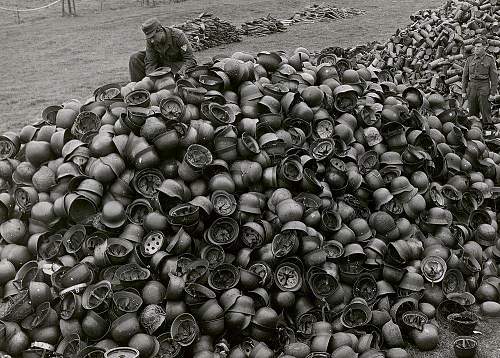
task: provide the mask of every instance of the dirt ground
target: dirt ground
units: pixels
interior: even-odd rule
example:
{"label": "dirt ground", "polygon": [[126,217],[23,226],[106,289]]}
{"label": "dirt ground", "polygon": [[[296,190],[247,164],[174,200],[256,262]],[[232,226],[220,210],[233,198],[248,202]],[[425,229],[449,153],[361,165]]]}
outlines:
{"label": "dirt ground", "polygon": [[[73,98],[82,100],[90,96],[95,88],[107,83],[128,80],[128,58],[131,53],[144,48],[143,34],[140,30],[140,23],[149,17],[156,16],[166,25],[176,24],[198,16],[201,12],[210,12],[236,25],[249,20],[270,14],[281,19],[289,18],[296,12],[314,3],[340,7],[353,7],[366,10],[366,14],[352,19],[311,24],[292,25],[286,32],[263,37],[244,37],[241,42],[196,53],[200,63],[206,61],[216,54],[244,51],[255,53],[262,50],[291,50],[301,45],[315,52],[332,45],[349,46],[376,40],[383,42],[399,27],[403,27],[410,22],[409,16],[417,10],[437,7],[443,1],[427,0],[352,0],[348,1],[310,0],[188,0],[177,3],[160,0],[158,7],[142,7],[137,0],[103,0],[103,11],[99,12],[100,0],[75,0],[78,17],[62,17],[60,4],[35,12],[20,13],[22,24],[17,24],[15,13],[0,11],[0,111],[1,115],[0,130],[17,129],[39,117],[44,107],[66,101]],[[48,4],[52,0],[3,0],[1,6],[7,7],[32,8]]]}
{"label": "dirt ground", "polygon": [[[10,129],[16,130],[38,118],[44,107],[74,98],[84,100],[90,96],[95,88],[107,83],[128,81],[128,58],[131,53],[145,47],[139,24],[148,17],[156,16],[166,25],[176,24],[195,17],[204,12],[210,12],[237,25],[245,21],[270,14],[281,19],[290,18],[296,11],[314,3],[324,3],[331,6],[360,8],[366,10],[366,14],[345,20],[294,25],[285,32],[263,37],[243,37],[241,42],[211,49],[196,53],[199,63],[206,62],[216,54],[230,54],[236,51],[255,53],[264,50],[291,50],[301,45],[313,51],[318,51],[327,46],[352,46],[376,40],[383,42],[399,28],[410,23],[409,16],[417,10],[437,7],[444,1],[426,0],[354,0],[346,1],[276,0],[189,0],[178,3],[170,3],[166,0],[160,1],[157,7],[142,7],[137,0],[103,0],[103,12],[99,11],[100,0],[76,1],[78,17],[61,17],[61,8],[59,4],[41,11],[21,14],[22,24],[17,24],[14,12],[0,12],[0,132]],[[478,325],[480,345],[477,358],[500,358],[500,321],[484,320]],[[437,350],[424,353],[408,348],[411,358],[454,358],[452,343],[454,333],[441,329],[441,339]],[[47,4],[52,0],[3,0],[1,6],[10,7],[18,3],[20,8],[32,8]]]}

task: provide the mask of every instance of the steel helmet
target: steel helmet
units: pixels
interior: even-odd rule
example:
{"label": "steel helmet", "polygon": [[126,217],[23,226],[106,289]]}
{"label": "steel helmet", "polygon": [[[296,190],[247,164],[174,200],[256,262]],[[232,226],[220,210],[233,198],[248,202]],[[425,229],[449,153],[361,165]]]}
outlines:
{"label": "steel helmet", "polygon": [[461,159],[457,154],[453,153],[447,153],[445,156],[446,167],[449,173],[453,174],[459,172],[461,169]]}
{"label": "steel helmet", "polygon": [[424,211],[426,207],[426,202],[423,196],[419,194],[417,194],[408,202],[403,204],[403,207],[404,211],[408,217],[413,218],[417,218],[420,214],[420,213]]}
{"label": "steel helmet", "polygon": [[309,61],[309,55],[306,53],[301,51],[297,51],[288,58],[288,64],[298,71],[300,71],[301,70],[303,66],[303,62]]}
{"label": "steel helmet", "polygon": [[387,151],[389,152],[382,153],[379,160],[380,164],[387,165],[403,165],[403,162],[400,153],[392,151]]}
{"label": "steel helmet", "polygon": [[422,171],[415,171],[417,172],[413,172],[410,178],[410,183],[418,189],[418,194],[422,194],[426,192],[430,186],[430,182],[428,177],[426,173]]}
{"label": "steel helmet", "polygon": [[356,70],[358,73],[359,77],[366,81],[371,81],[372,75],[371,71],[368,68],[364,67],[363,67]]}
{"label": "steel helmet", "polygon": [[393,198],[394,197],[388,189],[384,187],[380,188],[379,188],[374,191],[372,197],[374,202],[374,206],[376,210],[380,210],[381,206],[390,202]]}
{"label": "steel helmet", "polygon": [[424,289],[424,280],[423,276],[418,273],[414,272],[406,272],[402,280],[399,285],[399,289],[400,288],[407,290],[416,292]]}
{"label": "steel helmet", "polygon": [[453,217],[450,211],[439,207],[433,207],[431,208],[430,208],[427,214],[426,222],[427,224],[438,225],[451,225],[453,218]]}
{"label": "steel helmet", "polygon": [[334,100],[334,106],[338,111],[343,113],[352,111],[356,107],[357,103],[358,95],[356,91],[352,86],[343,84],[337,87],[333,90]]}
{"label": "steel helmet", "polygon": [[396,121],[388,121],[381,127],[380,131],[382,135],[388,146],[393,147],[400,147],[406,145],[407,143],[404,126],[400,123]]}
{"label": "steel helmet", "polygon": [[290,111],[291,116],[296,118],[300,118],[310,122],[312,121],[314,117],[314,113],[310,106],[305,102],[299,102],[292,107]]}
{"label": "steel helmet", "polygon": [[475,232],[475,237],[478,243],[483,246],[492,246],[496,244],[497,238],[497,234],[495,229],[492,225],[484,223],[478,226]]}
{"label": "steel helmet", "polygon": [[424,99],[422,92],[416,88],[412,86],[408,87],[403,91],[402,96],[408,103],[410,109],[418,109],[422,106]]}
{"label": "steel helmet", "polygon": [[339,81],[337,79],[333,78],[326,78],[322,83],[322,85],[324,85],[328,86],[331,90],[333,96],[333,90],[341,85]]}
{"label": "steel helmet", "polygon": [[245,193],[240,196],[239,201],[239,210],[243,212],[254,214],[261,214],[260,204],[260,200],[259,199],[255,194],[249,193]]}
{"label": "steel helmet", "polygon": [[393,217],[389,214],[382,211],[378,211],[371,214],[369,221],[370,227],[372,227],[376,232],[378,234],[384,235],[397,228],[396,223]]}
{"label": "steel helmet", "polygon": [[20,162],[15,169],[14,173],[12,175],[12,179],[15,184],[20,184],[31,185],[32,178],[34,174],[35,174],[37,170],[35,166],[32,164],[28,162]]}
{"label": "steel helmet", "polygon": [[344,124],[339,124],[334,127],[334,131],[335,135],[340,137],[344,142],[344,143],[348,145],[354,142],[355,141],[353,131],[350,127]]}
{"label": "steel helmet", "polygon": [[364,249],[365,254],[366,254],[368,259],[373,259],[377,261],[379,259],[385,256],[385,255],[387,251],[387,246],[385,242],[381,239],[376,237],[370,240]]}
{"label": "steel helmet", "polygon": [[[397,91],[396,87],[397,87],[396,83],[389,81],[383,81],[379,83],[385,95],[388,96],[394,95]],[[380,74],[379,77],[380,79]]]}
{"label": "steel helmet", "polygon": [[360,77],[358,72],[352,69],[346,69],[342,74],[342,83],[345,84],[357,84],[361,82]]}
{"label": "steel helmet", "polygon": [[421,264],[421,268],[422,274],[428,281],[432,283],[436,283],[442,281],[446,273],[447,267],[446,263],[441,257],[435,256],[427,256],[422,260]]}
{"label": "steel helmet", "polygon": [[488,185],[488,184],[482,181],[483,182],[474,182],[470,187],[478,190],[482,193],[484,199],[488,199],[492,197],[491,189]]}
{"label": "steel helmet", "polygon": [[396,293],[392,285],[388,282],[384,280],[380,280],[382,281],[377,281],[377,287],[378,297],[382,297],[388,295],[395,295]]}
{"label": "steel helmet", "polygon": [[313,108],[321,106],[321,105],[323,101],[324,93],[319,87],[315,86],[309,86],[304,89],[301,93],[302,97],[309,107]]}
{"label": "steel helmet", "polygon": [[363,138],[364,140],[368,146],[372,147],[382,142],[383,140],[382,136],[379,131],[376,127],[367,127],[363,129]]}
{"label": "steel helmet", "polygon": [[441,94],[437,93],[433,93],[428,96],[427,97],[428,102],[431,109],[442,108],[446,107],[445,106],[445,100],[443,96]]}
{"label": "steel helmet", "polygon": [[379,159],[378,153],[375,150],[371,150],[364,153],[360,156],[358,160],[358,164],[359,172],[364,175],[365,175],[369,172],[374,169],[378,169],[380,164]]}
{"label": "steel helmet", "polygon": [[349,227],[352,229],[355,234],[357,242],[358,241],[366,241],[373,236],[370,227],[368,223],[365,219],[361,218],[356,218],[349,223]]}
{"label": "steel helmet", "polygon": [[101,222],[107,227],[112,228],[117,228],[123,225],[127,219],[125,212],[125,207],[124,209],[123,204],[118,201],[110,201],[103,205]]}
{"label": "steel helmet", "polygon": [[384,123],[395,122],[399,123],[399,112],[393,107],[395,106],[388,106],[384,105],[384,107],[382,111],[381,112],[381,118]]}
{"label": "steel helmet", "polygon": [[416,140],[418,137],[422,132],[422,130],[418,129],[409,129],[407,132],[407,142],[412,145],[415,145]]}
{"label": "steel helmet", "polygon": [[352,262],[355,261],[360,261],[364,262],[366,259],[366,254],[363,250],[363,249],[359,243],[350,243],[345,246],[343,258],[345,258]]}
{"label": "steel helmet", "polygon": [[335,119],[336,122],[347,125],[349,127],[353,130],[355,130],[356,129],[358,125],[357,118],[353,115],[350,113],[344,113],[339,116],[339,117]]}
{"label": "steel helmet", "polygon": [[339,76],[337,70],[334,65],[333,65],[329,63],[322,63],[317,66],[317,78],[319,83],[323,83],[325,80],[330,79],[334,79],[338,80]]}
{"label": "steel helmet", "polygon": [[275,310],[270,307],[262,307],[256,311],[252,319],[252,324],[268,329],[272,329],[276,328],[278,318],[278,314]]}
{"label": "steel helmet", "polygon": [[[261,97],[257,103],[257,107],[259,111],[259,114],[274,113],[279,113],[281,110],[281,104],[279,100],[269,95],[264,95],[266,96]],[[222,111],[224,107],[216,104],[212,104],[214,105]],[[222,123],[219,119],[219,122],[216,122],[217,125],[222,125],[226,123]],[[216,107],[212,107],[212,112],[216,108]],[[216,119],[218,118],[214,115],[211,115]],[[234,122],[234,116],[231,121]],[[227,122],[228,124],[232,122]]]}
{"label": "steel helmet", "polygon": [[345,245],[349,244],[354,242],[356,237],[354,231],[346,225],[342,223],[342,227],[338,231],[333,234],[331,238]]}
{"label": "steel helmet", "polygon": [[[354,302],[346,306],[343,311],[340,319],[343,326],[349,329],[365,325],[371,321],[372,315],[372,311],[367,305],[362,303]],[[343,348],[341,347],[336,350]]]}
{"label": "steel helmet", "polygon": [[370,304],[374,303],[377,298],[377,283],[375,279],[371,273],[364,273],[359,276],[353,284],[352,290],[355,297],[352,302],[357,302]]}
{"label": "steel helmet", "polygon": [[391,192],[393,195],[397,195],[402,193],[405,192],[412,191],[413,187],[406,176],[400,176],[393,179],[390,186],[391,188]]}
{"label": "steel helmet", "polygon": [[[370,189],[375,190],[376,190],[383,187],[385,183],[381,173],[376,169],[372,170],[366,174],[364,180]],[[374,195],[374,200],[375,198],[375,193]]]}

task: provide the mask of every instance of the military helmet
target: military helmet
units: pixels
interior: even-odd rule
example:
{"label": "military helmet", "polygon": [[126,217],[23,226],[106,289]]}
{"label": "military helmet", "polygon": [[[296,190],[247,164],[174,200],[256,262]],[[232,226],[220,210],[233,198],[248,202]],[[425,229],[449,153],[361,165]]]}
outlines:
{"label": "military helmet", "polygon": [[394,178],[391,182],[391,192],[393,195],[397,195],[407,191],[412,191],[413,187],[406,176],[401,176]]}
{"label": "military helmet", "polygon": [[403,277],[403,278],[399,285],[400,288],[405,289],[411,291],[420,291],[424,289],[424,279],[421,274],[414,272],[407,272]]}
{"label": "military helmet", "polygon": [[369,221],[371,227],[379,234],[384,235],[395,229],[397,227],[394,219],[391,215],[383,211],[379,211],[372,214]]}
{"label": "military helmet", "polygon": [[334,127],[334,131],[335,135],[339,136],[346,144],[350,144],[355,141],[353,131],[350,127],[344,124],[340,123]]}
{"label": "military helmet", "polygon": [[349,227],[352,229],[355,234],[358,241],[365,241],[369,239],[372,235],[372,233],[370,227],[368,223],[365,219],[361,218],[356,218],[349,223]]}
{"label": "military helmet", "polygon": [[413,108],[418,109],[421,107],[424,101],[424,97],[421,91],[418,89],[414,87],[410,86],[405,89],[402,94],[402,97],[406,99],[411,110]]}
{"label": "military helmet", "polygon": [[421,268],[422,274],[428,281],[432,283],[436,283],[442,281],[446,273],[447,267],[446,263],[441,257],[435,256],[426,256],[421,263]]}
{"label": "military helmet", "polygon": [[344,124],[351,128],[353,130],[355,130],[357,127],[357,118],[353,115],[350,113],[344,113],[334,120],[336,121],[336,122]]}
{"label": "military helmet", "polygon": [[437,108],[444,108],[446,101],[445,103],[445,99],[441,94],[437,93],[431,93],[427,98],[429,105],[432,109]]}
{"label": "military helmet", "polygon": [[429,179],[426,173],[422,171],[415,171],[417,172],[413,172],[410,178],[410,183],[418,189],[418,194],[422,194],[426,192],[428,189],[430,184]]}
{"label": "military helmet", "polygon": [[484,223],[481,223],[477,228],[475,232],[475,236],[478,243],[483,246],[494,246],[497,240],[497,234],[495,229],[492,225]]}
{"label": "military helmet", "polygon": [[429,209],[426,221],[426,223],[434,225],[451,225],[453,219],[452,215],[450,211],[439,207],[433,207]]}
{"label": "military helmet", "polygon": [[457,154],[453,153],[447,153],[445,156],[446,167],[448,170],[448,172],[452,172],[455,173],[460,171],[461,169],[461,159]]}
{"label": "military helmet", "polygon": [[360,80],[359,73],[356,71],[352,69],[346,69],[342,74],[342,83],[345,84],[356,84],[360,82]]}
{"label": "military helmet", "polygon": [[395,295],[396,293],[392,285],[388,282],[384,280],[380,280],[382,281],[377,281],[377,288],[378,296],[380,297],[388,295]]}
{"label": "military helmet", "polygon": [[373,198],[376,202],[376,197],[375,192],[380,189],[385,189],[387,188],[383,188],[384,184],[384,179],[381,174],[377,169],[373,169],[365,175],[364,181],[370,189],[375,190],[374,195],[373,193]]}
{"label": "military helmet", "polygon": [[403,165],[403,162],[400,153],[392,151],[388,151],[380,155],[380,164],[389,165]]}
{"label": "military helmet", "polygon": [[374,203],[374,206],[376,210],[380,210],[381,207],[386,204],[392,200],[394,196],[393,195],[387,188],[383,187],[375,190],[372,195]]}

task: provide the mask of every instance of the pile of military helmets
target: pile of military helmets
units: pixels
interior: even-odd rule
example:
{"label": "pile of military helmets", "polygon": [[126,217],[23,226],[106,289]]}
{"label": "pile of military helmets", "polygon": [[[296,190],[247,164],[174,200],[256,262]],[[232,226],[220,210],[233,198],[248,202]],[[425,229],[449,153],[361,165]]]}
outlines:
{"label": "pile of military helmets", "polygon": [[305,47],[291,52],[235,53],[189,69],[179,80],[165,67],[136,83],[103,85],[87,101],[72,100],[43,109],[40,121],[0,136],[0,211],[1,257],[0,352],[15,357],[197,357],[332,357],[407,357],[406,341],[422,350],[433,350],[438,343],[438,327],[469,331],[477,317],[471,308],[481,303],[481,315],[500,316],[500,244],[496,208],[500,167],[499,141],[483,138],[480,122],[439,94],[420,90],[407,83],[381,81],[371,69],[341,58],[320,63]]}

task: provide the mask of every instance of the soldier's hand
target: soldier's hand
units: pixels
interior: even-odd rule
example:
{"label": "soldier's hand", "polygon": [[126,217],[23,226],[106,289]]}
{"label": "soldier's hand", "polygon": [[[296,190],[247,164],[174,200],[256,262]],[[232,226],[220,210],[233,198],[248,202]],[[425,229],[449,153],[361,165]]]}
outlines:
{"label": "soldier's hand", "polygon": [[462,98],[465,98],[467,96],[466,92],[462,92],[461,94]]}
{"label": "soldier's hand", "polygon": [[488,97],[488,101],[491,102],[495,101],[494,100],[494,96],[493,95],[489,95]]}

